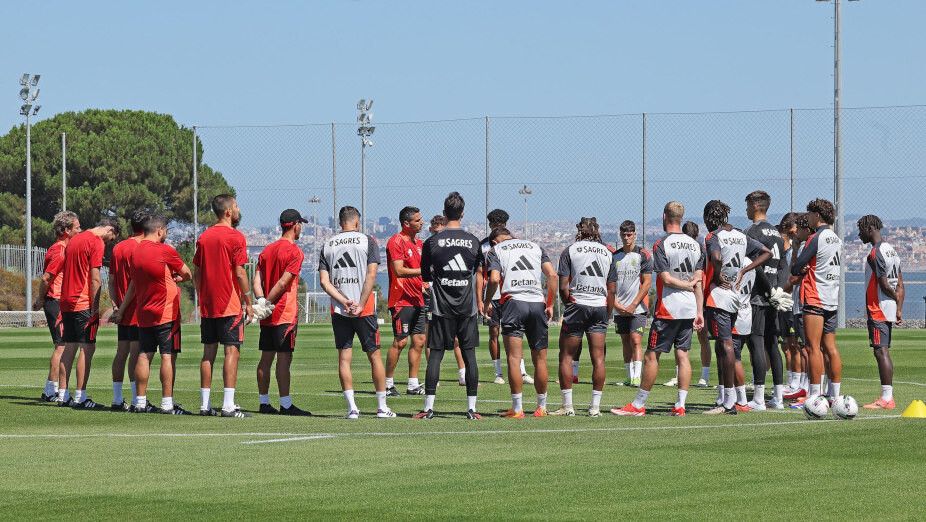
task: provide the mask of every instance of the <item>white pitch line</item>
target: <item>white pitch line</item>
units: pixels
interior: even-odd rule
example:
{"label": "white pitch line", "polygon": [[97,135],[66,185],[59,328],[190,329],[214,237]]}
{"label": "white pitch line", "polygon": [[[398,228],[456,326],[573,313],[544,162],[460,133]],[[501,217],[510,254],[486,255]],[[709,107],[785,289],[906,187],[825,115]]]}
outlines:
{"label": "white pitch line", "polygon": [[[867,379],[857,378],[843,377],[844,380],[860,381],[869,382],[881,382],[880,379]],[[899,381],[894,380],[893,383],[896,384],[900,384],[920,386],[926,386],[926,383],[911,382]]]}
{"label": "white pitch line", "polygon": [[268,443],[285,442],[298,441],[318,439],[322,439],[333,438],[339,436],[335,434],[323,434],[321,435],[317,435],[301,437],[275,439],[263,440],[245,441],[241,444],[257,444]]}

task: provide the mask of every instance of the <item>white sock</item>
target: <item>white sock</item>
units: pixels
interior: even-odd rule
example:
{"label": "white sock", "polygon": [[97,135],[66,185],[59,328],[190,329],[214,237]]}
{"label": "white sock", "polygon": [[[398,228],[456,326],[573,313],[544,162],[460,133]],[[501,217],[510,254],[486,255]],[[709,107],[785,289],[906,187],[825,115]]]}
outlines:
{"label": "white sock", "polygon": [[235,393],[235,388],[223,388],[223,410],[230,412],[234,411],[235,407],[234,397]]}
{"label": "white sock", "polygon": [[458,370],[458,375],[460,379],[465,379],[465,368],[463,368]]}
{"label": "white sock", "polygon": [[387,389],[388,389],[394,386],[394,378],[386,377],[386,381],[385,385]]}
{"label": "white sock", "polygon": [[826,395],[830,397],[834,397],[833,390],[833,385],[832,381],[828,381],[827,385],[826,386]]}
{"label": "white sock", "polygon": [[643,408],[645,405],[647,399],[650,392],[639,388],[637,395],[633,401],[632,400],[632,405],[636,408]]}
{"label": "white sock", "polygon": [[600,408],[600,404],[602,395],[602,391],[593,390],[592,392],[590,404],[590,408]]}
{"label": "white sock", "polygon": [[410,377],[408,380],[408,388],[413,389],[418,387],[419,385],[419,381],[417,377],[413,378]]}
{"label": "white sock", "polygon": [[841,387],[841,382],[832,382],[831,380],[830,387],[832,393],[829,397],[837,397],[840,395]]}
{"label": "white sock", "polygon": [[270,405],[270,403],[269,394],[259,394],[259,404],[264,405]]}
{"label": "white sock", "polygon": [[161,409],[165,411],[169,411],[173,410],[174,406],[172,397],[162,397],[161,402]]}
{"label": "white sock", "polygon": [[674,408],[685,408],[686,401],[688,393],[688,390],[678,389],[678,398]]}
{"label": "white sock", "polygon": [[810,390],[808,393],[807,399],[813,398],[821,395],[821,385],[819,384],[810,384]]}
{"label": "white sock", "polygon": [[809,392],[810,388],[809,378],[807,374],[808,373],[802,373],[801,376],[801,389],[805,390],[805,391]]}
{"label": "white sock", "polygon": [[293,404],[290,396],[288,395],[286,396],[281,396],[280,399],[280,406],[283,408],[289,408],[293,406]]}
{"label": "white sock", "polygon": [[561,390],[562,398],[562,407],[572,407],[573,402],[572,397],[573,390],[571,389],[565,389]]}
{"label": "white sock", "polygon": [[121,404],[123,401],[123,382],[112,382],[113,392],[113,404]]}
{"label": "white sock", "polygon": [[495,369],[495,374],[498,375],[502,375],[501,364],[501,360],[499,359],[495,359],[492,361]]}
{"label": "white sock", "polygon": [[351,388],[351,390],[344,390],[343,393],[349,411],[359,411],[355,403],[354,398],[354,392]]}
{"label": "white sock", "polygon": [[477,411],[476,408],[477,396],[467,396],[468,408],[468,410],[471,410],[475,412]]}
{"label": "white sock", "polygon": [[717,405],[721,405],[724,403],[725,395],[725,388],[722,386],[718,386],[718,396],[716,402]]}
{"label": "white sock", "polygon": [[743,386],[735,386],[735,402],[741,404],[746,404],[747,402],[746,394],[745,385]]}
{"label": "white sock", "polygon": [[524,359],[521,359],[520,364],[520,370],[522,375],[525,375],[526,373],[525,364]]}
{"label": "white sock", "polygon": [[702,366],[701,369],[701,377],[705,382],[709,382],[710,366]]}
{"label": "white sock", "polygon": [[547,395],[548,394],[545,393],[541,394],[537,394],[537,407],[540,409],[546,410],[546,403]]}
{"label": "white sock", "polygon": [[793,377],[793,372],[789,370],[787,370],[786,373],[786,381],[788,385],[790,385],[792,381]]}
{"label": "white sock", "polygon": [[201,409],[206,410],[211,409],[211,404],[210,400],[211,388],[201,388]]}
{"label": "white sock", "polygon": [[633,364],[633,374],[632,379],[639,379],[641,378],[642,366],[642,361],[633,361],[632,366]]}
{"label": "white sock", "polygon": [[379,392],[381,391],[375,391],[376,394],[378,405],[379,410],[386,411],[389,409],[386,403],[386,391]]}
{"label": "white sock", "polygon": [[627,371],[627,376],[628,380],[633,378],[632,372],[633,374],[633,364],[634,363],[630,362],[629,363],[625,363],[626,373]]}
{"label": "white sock", "polygon": [[424,410],[425,411],[433,410],[433,408],[435,400],[435,395],[426,395],[425,401]]}
{"label": "white sock", "polygon": [[774,391],[773,400],[778,403],[782,403],[783,401],[783,385],[775,385],[774,387]]}
{"label": "white sock", "polygon": [[892,400],[893,385],[881,385],[881,397],[884,401],[888,401]]}
{"label": "white sock", "polygon": [[523,409],[522,400],[523,395],[520,393],[515,394],[511,394],[512,400],[512,410],[516,413]]}
{"label": "white sock", "polygon": [[52,384],[54,384],[54,393],[57,395],[60,390],[59,389],[59,385],[57,381],[56,381]]}
{"label": "white sock", "polygon": [[67,400],[68,390],[66,389],[59,389],[58,394],[57,392],[58,401],[62,401],[62,402]]}
{"label": "white sock", "polygon": [[578,376],[579,366],[579,361],[573,361],[573,376]]}
{"label": "white sock", "polygon": [[132,381],[131,380],[130,384],[132,399],[132,405],[135,405],[136,403],[137,390],[137,386],[136,382]]}
{"label": "white sock", "polygon": [[754,390],[753,401],[758,404],[765,404],[765,385],[756,385]]}
{"label": "white sock", "polygon": [[86,391],[84,390],[76,390],[74,396],[75,401],[79,404],[79,403],[83,402]]}
{"label": "white sock", "polygon": [[147,401],[146,396],[142,395],[141,396],[137,396],[137,401],[136,406],[141,409],[144,409],[147,405]]}
{"label": "white sock", "polygon": [[737,390],[729,387],[724,389],[724,400],[723,404],[724,408],[728,409],[733,408],[736,402],[737,394]]}

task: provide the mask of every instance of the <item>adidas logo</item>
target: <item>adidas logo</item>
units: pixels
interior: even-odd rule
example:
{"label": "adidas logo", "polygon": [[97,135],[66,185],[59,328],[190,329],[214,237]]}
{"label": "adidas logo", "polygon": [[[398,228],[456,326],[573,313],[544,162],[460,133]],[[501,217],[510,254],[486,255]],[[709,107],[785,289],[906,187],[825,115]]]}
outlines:
{"label": "adidas logo", "polygon": [[355,268],[357,266],[353,260],[348,253],[345,253],[334,265],[335,268],[349,268],[347,267]]}
{"label": "adidas logo", "polygon": [[734,257],[730,260],[730,262],[723,266],[729,267],[738,268],[739,268],[743,265],[742,264],[739,253],[736,253]]}
{"label": "adidas logo", "polygon": [[578,275],[603,277],[603,273],[601,268],[597,260],[595,260],[590,264]]}
{"label": "adidas logo", "polygon": [[679,266],[672,269],[672,271],[676,272],[685,273],[690,273],[694,272],[693,265],[690,258],[686,257]]}
{"label": "adidas logo", "polygon": [[443,271],[459,271],[463,272],[467,271],[464,261],[461,254],[457,253],[450,261],[448,264],[443,267]]}
{"label": "adidas logo", "polygon": [[838,251],[834,256],[832,260],[827,264],[830,266],[840,266],[841,264],[840,255]]}
{"label": "adidas logo", "polygon": [[522,255],[518,261],[514,265],[511,270],[513,271],[528,270],[533,270],[534,268],[533,266],[526,257]]}

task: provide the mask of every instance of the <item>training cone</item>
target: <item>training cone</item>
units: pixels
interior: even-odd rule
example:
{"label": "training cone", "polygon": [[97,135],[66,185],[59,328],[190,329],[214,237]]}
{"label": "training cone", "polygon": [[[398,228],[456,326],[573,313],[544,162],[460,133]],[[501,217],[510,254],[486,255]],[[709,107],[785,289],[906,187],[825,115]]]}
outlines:
{"label": "training cone", "polygon": [[919,400],[914,400],[903,412],[901,416],[907,418],[926,418],[926,405],[923,401]]}

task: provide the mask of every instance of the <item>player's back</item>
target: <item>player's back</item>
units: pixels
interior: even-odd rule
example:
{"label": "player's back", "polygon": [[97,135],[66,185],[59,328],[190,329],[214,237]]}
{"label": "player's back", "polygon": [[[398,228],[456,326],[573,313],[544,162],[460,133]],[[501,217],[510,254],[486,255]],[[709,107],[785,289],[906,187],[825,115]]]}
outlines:
{"label": "player's back", "polygon": [[527,302],[544,302],[544,295],[541,283],[542,272],[541,265],[550,261],[541,247],[534,242],[512,238],[495,245],[488,255],[488,264],[489,270],[499,270],[501,277],[501,302],[503,303],[510,299]]}
{"label": "player's back", "polygon": [[721,228],[708,234],[705,239],[708,257],[704,261],[705,278],[707,282],[704,305],[732,312],[740,308],[741,293],[732,288],[725,289],[716,285],[714,279],[714,267],[710,257],[712,251],[719,250],[721,254],[721,279],[733,286],[742,268],[750,264],[745,261],[747,257],[747,235],[735,229]]}
{"label": "player's back", "polygon": [[137,317],[139,327],[151,327],[173,321],[179,317],[180,307],[180,292],[173,278],[173,273],[178,273],[183,264],[174,248],[168,245],[144,239],[135,247],[131,260],[131,278],[136,288]]}
{"label": "player's back", "polygon": [[[784,242],[778,229],[766,220],[760,220],[746,229],[745,234],[765,246],[771,253],[770,259],[763,263],[761,268],[772,285],[779,281],[779,270],[786,270],[787,265],[783,262]],[[755,286],[751,298],[752,304],[769,306],[768,297]]]}
{"label": "player's back", "polygon": [[196,252],[194,256],[194,264],[200,269],[199,274],[201,291],[199,297],[201,313],[202,317],[209,318],[236,316],[241,312],[241,291],[235,273],[235,267],[247,264],[247,252],[246,241],[242,233],[229,226],[219,224],[209,228],[202,233],[196,243]]}
{"label": "player's back", "polygon": [[92,268],[101,268],[103,253],[105,246],[101,238],[87,230],[71,238],[65,250],[62,287],[60,305],[62,311],[69,312],[86,310],[91,308],[90,283],[90,272]]}
{"label": "player's back", "polygon": [[297,292],[301,268],[304,258],[302,250],[292,241],[285,239],[280,239],[265,248],[259,256],[257,268],[261,275],[263,295],[267,296],[279,280],[289,271],[293,276],[283,293],[275,304],[272,315],[260,321],[262,325],[290,324],[295,320],[298,312]]}
{"label": "player's back", "polygon": [[606,306],[608,276],[612,269],[611,262],[614,254],[601,242],[583,240],[574,243],[565,249],[559,260],[558,274],[563,277],[568,277],[571,301],[586,306],[599,307]]}
{"label": "player's back", "polygon": [[[755,269],[743,274],[738,292],[739,296],[739,308],[737,312],[737,317],[733,329],[733,333],[737,335],[748,335],[751,333],[752,317],[752,307],[750,300],[756,277]],[[743,260],[745,265],[751,264],[752,260],[748,257]]]}
{"label": "player's back", "polygon": [[841,241],[829,226],[822,226],[808,239],[804,254],[813,256],[806,266],[810,267],[803,279],[801,286],[801,296],[804,306],[812,306],[831,311],[838,309],[838,295],[840,279],[841,251]]}
{"label": "player's back", "polygon": [[896,289],[899,281],[901,266],[899,257],[893,247],[886,242],[880,242],[872,247],[865,264],[866,298],[866,307],[869,315],[874,321],[896,322],[897,302],[883,291],[878,281],[881,277],[886,277],[888,284],[892,289]]}
{"label": "player's back", "polygon": [[658,274],[662,272],[667,272],[676,279],[684,281],[692,281],[698,271],[703,269],[704,262],[701,248],[697,241],[682,233],[668,233],[654,244],[653,248],[654,270],[654,277],[656,281],[656,304],[655,317],[662,319],[694,319],[697,314],[697,305],[695,296],[692,291],[675,289],[663,284]]}
{"label": "player's back", "polygon": [[44,261],[43,272],[56,274],[54,278],[48,286],[46,297],[49,299],[60,299],[63,280],[64,276],[63,267],[64,261],[65,241],[59,240],[48,248]]}
{"label": "player's back", "polygon": [[479,241],[477,237],[459,228],[445,228],[426,240],[423,248],[421,269],[426,281],[430,277],[432,297],[432,313],[438,316],[449,317],[468,317],[476,315],[476,299],[473,278],[479,252]]}
{"label": "player's back", "polygon": [[[115,291],[115,301],[119,303],[123,301],[131,279],[132,269],[132,257],[133,253],[141,241],[141,237],[130,237],[116,244],[111,255],[109,267],[109,275],[113,280],[113,284]],[[133,325],[137,324],[136,312],[136,307],[138,300],[137,299],[129,304],[123,315],[122,325]]]}
{"label": "player's back", "polygon": [[[367,268],[369,264],[379,264],[379,253],[377,244],[374,238],[358,231],[345,231],[331,238],[324,244],[320,253],[320,269],[329,271],[331,283],[348,299],[364,306],[358,316],[365,316],[372,315],[375,311],[375,300],[372,292],[366,303],[359,303],[367,275]],[[332,313],[343,315],[348,315],[346,311],[333,299],[331,305]]]}
{"label": "player's back", "polygon": [[[479,255],[477,261],[477,268],[482,271],[482,274],[485,281],[488,281],[488,271],[487,258],[489,253],[492,249],[493,245],[489,238],[487,237],[481,240],[479,244]],[[496,290],[492,298],[493,301],[497,301],[501,299],[501,285]],[[484,299],[484,295],[479,297],[480,299]],[[483,291],[487,288],[487,284],[486,284]]]}

